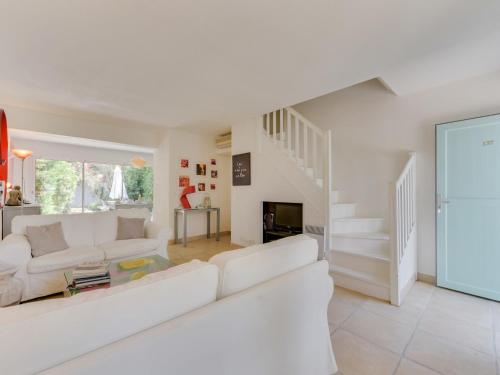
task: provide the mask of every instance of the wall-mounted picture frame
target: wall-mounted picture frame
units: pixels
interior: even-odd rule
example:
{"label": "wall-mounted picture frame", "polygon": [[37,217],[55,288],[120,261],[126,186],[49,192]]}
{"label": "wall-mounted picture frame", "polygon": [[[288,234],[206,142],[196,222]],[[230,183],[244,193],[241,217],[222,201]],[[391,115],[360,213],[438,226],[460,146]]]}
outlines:
{"label": "wall-mounted picture frame", "polygon": [[232,155],[232,182],[233,186],[246,186],[251,185],[251,153],[244,153],[242,154]]}
{"label": "wall-mounted picture frame", "polygon": [[206,174],[206,164],[202,163],[197,163],[196,166],[196,174],[200,176],[205,176]]}
{"label": "wall-mounted picture frame", "polygon": [[210,165],[211,164],[212,165],[216,165],[216,159],[211,159]]}
{"label": "wall-mounted picture frame", "polygon": [[211,170],[211,178],[217,178],[218,176],[218,171],[216,170]]}
{"label": "wall-mounted picture frame", "polygon": [[185,175],[181,175],[180,177],[179,175],[179,187],[186,187],[190,185],[190,177]]}
{"label": "wall-mounted picture frame", "polygon": [[189,160],[187,159],[181,159],[180,162],[180,167],[183,168],[189,168]]}
{"label": "wall-mounted picture frame", "polygon": [[205,183],[198,183],[198,191],[204,191],[206,190],[205,185]]}
{"label": "wall-mounted picture frame", "polygon": [[210,186],[210,190],[216,190],[216,184],[215,183],[211,183]]}

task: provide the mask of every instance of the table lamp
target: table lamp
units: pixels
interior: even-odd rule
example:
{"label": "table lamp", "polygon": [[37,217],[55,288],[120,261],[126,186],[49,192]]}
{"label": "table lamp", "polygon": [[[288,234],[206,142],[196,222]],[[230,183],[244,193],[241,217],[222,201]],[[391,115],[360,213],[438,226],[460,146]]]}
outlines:
{"label": "table lamp", "polygon": [[24,206],[25,189],[24,182],[24,161],[34,153],[30,150],[22,149],[13,149],[12,152],[14,156],[22,160],[22,180],[21,189],[22,193],[21,206]]}

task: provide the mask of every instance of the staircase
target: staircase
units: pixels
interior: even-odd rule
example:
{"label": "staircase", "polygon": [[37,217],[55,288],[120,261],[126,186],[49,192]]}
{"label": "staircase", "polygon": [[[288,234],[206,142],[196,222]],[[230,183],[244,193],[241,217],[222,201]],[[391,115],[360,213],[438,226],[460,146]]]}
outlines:
{"label": "staircase", "polygon": [[323,237],[324,257],[330,261],[330,269],[336,285],[400,305],[416,278],[417,255],[416,236],[416,156],[412,153],[404,169],[396,182],[391,188],[391,216],[388,223],[382,218],[367,218],[357,216],[357,204],[346,199],[348,192],[333,190],[332,150],[333,144],[331,130],[325,131],[313,124],[292,108],[288,107],[265,114],[257,129],[261,152],[272,153],[271,159],[276,165],[283,166],[286,162],[296,168],[276,168],[287,170],[286,177],[291,187],[299,191],[304,198],[304,204],[308,204],[317,211],[317,221],[305,224],[323,227]]}

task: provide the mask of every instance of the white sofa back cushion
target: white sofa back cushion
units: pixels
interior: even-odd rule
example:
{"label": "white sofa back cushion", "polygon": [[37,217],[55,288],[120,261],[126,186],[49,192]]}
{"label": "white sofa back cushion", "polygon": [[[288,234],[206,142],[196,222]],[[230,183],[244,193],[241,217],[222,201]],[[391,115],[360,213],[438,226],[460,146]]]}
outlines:
{"label": "white sofa back cushion", "polygon": [[81,246],[93,246],[94,244],[93,222],[91,214],[58,214],[56,215],[30,215],[16,216],[12,221],[12,233],[17,234],[26,235],[26,226],[38,226],[52,224],[60,221],[62,224],[64,236],[67,243],[70,247]]}
{"label": "white sofa back cushion", "polygon": [[150,211],[146,208],[140,208],[136,209],[124,209],[105,212],[94,213],[95,233],[94,239],[95,241],[95,245],[99,245],[115,241],[117,237],[117,217],[136,218],[144,218],[146,225],[150,220]]}
{"label": "white sofa back cushion", "polygon": [[194,261],[160,272],[148,275],[142,279],[108,289],[104,289],[80,294],[70,298],[44,301],[0,309],[0,353],[11,353],[0,360],[0,374],[36,373],[129,336],[196,309],[215,301],[218,281],[218,270],[216,266],[198,261]]}
{"label": "white sofa back cushion", "polygon": [[316,240],[304,235],[295,236],[264,244],[256,245],[242,249],[220,253],[212,257],[208,262],[218,266],[220,270],[220,274],[218,292],[218,298],[223,298],[298,268],[317,261],[318,255],[318,244]]}

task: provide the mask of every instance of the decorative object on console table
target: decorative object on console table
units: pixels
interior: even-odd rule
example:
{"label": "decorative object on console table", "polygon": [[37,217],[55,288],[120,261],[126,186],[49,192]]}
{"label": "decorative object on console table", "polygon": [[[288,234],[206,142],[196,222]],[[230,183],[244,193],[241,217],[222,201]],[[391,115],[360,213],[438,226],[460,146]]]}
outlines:
{"label": "decorative object on console table", "polygon": [[8,156],[9,149],[7,119],[4,111],[0,108],[0,182],[3,182],[4,186],[3,197],[2,195],[1,199],[2,204],[5,198],[7,182],[8,174]]}
{"label": "decorative object on console table", "polygon": [[240,186],[251,185],[251,153],[243,153],[245,154],[232,155],[232,170],[233,176],[232,178],[233,186]]}
{"label": "decorative object on console table", "polygon": [[181,194],[180,199],[181,204],[184,209],[189,209],[192,207],[191,206],[187,197],[187,195],[195,192],[196,190],[195,186],[188,186],[184,188]]}
{"label": "decorative object on console table", "polygon": [[[13,149],[12,151],[13,155],[22,161],[22,178],[21,191],[23,195],[25,192],[24,170],[24,161],[34,153],[30,150],[22,149]],[[21,200],[21,205],[23,206],[25,202],[25,197],[24,199],[23,197]],[[29,202],[26,201],[26,203],[31,203]]]}

